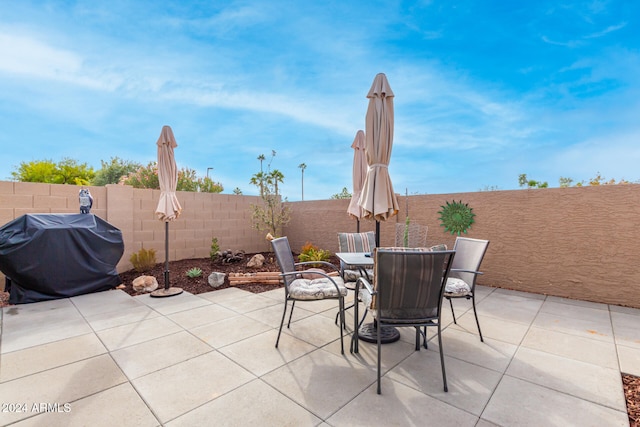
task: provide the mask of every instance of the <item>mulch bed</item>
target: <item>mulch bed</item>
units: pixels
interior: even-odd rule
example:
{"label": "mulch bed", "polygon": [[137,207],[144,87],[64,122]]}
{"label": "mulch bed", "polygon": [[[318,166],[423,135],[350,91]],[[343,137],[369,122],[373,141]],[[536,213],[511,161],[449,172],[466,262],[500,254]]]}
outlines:
{"label": "mulch bed", "polygon": [[626,374],[622,374],[624,390],[627,406],[627,410],[629,417],[630,427],[640,427],[640,377],[630,375]]}
{"label": "mulch bed", "polygon": [[[208,258],[189,259],[169,262],[169,278],[170,286],[181,288],[185,291],[194,294],[214,291],[231,287],[228,277],[228,273],[266,272],[264,271],[276,272],[280,271],[273,253],[263,253],[265,264],[259,268],[250,268],[245,265],[254,254],[246,254],[245,259],[241,261],[231,263],[215,262]],[[630,427],[640,427],[640,377],[626,374],[622,374],[622,379],[629,417]],[[123,290],[134,297],[142,294],[133,290],[132,281],[143,274],[153,276],[157,279],[160,287],[164,287],[164,277],[165,263],[158,263],[151,269],[142,273],[132,270],[119,274]],[[281,285],[276,285],[255,283],[235,286],[253,293],[259,293],[283,287]],[[216,288],[211,287],[208,283],[208,277],[213,271],[227,274],[224,284]],[[192,268],[198,268],[202,269],[202,276],[195,278],[189,278],[185,273]],[[8,306],[8,293],[0,291],[0,307]],[[338,259],[334,256],[328,261],[335,265],[339,265]]]}

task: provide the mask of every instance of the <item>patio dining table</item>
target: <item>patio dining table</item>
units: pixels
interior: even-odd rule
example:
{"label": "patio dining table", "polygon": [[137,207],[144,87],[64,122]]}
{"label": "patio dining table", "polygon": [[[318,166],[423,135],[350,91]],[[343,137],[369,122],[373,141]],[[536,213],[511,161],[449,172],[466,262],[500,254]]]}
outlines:
{"label": "patio dining table", "polygon": [[[372,253],[368,252],[337,252],[336,257],[345,264],[356,268],[360,271],[362,276],[370,282],[373,282],[366,270],[374,268],[374,258]],[[358,333],[358,338],[366,342],[377,343],[377,325],[376,321],[361,325],[356,315],[354,318],[354,334]],[[400,333],[395,327],[389,326],[385,326],[381,328],[381,343],[385,344],[394,342],[400,340]],[[356,294],[354,303],[357,304],[357,300],[358,296]]]}

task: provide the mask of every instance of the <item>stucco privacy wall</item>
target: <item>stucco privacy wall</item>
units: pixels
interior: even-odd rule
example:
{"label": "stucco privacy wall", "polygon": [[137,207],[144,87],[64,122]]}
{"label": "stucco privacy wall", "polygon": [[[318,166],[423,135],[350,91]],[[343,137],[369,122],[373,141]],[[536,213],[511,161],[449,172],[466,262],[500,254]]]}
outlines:
{"label": "stucco privacy wall", "polygon": [[[482,268],[484,275],[480,277],[479,284],[578,299],[640,308],[640,272],[636,260],[640,252],[640,185],[610,185],[597,187],[561,188],[408,196],[408,207],[411,221],[428,226],[428,245],[445,243],[452,249],[455,238],[441,228],[438,212],[447,201],[461,201],[468,204],[476,214],[475,222],[466,236],[491,240]],[[292,220],[285,231],[295,252],[307,241],[331,251],[337,251],[337,231],[355,231],[357,222],[346,215],[348,200],[292,202]],[[381,245],[390,245],[394,243],[396,221],[404,224],[407,198],[399,196],[400,212],[391,222],[381,224]],[[361,231],[375,228],[372,221],[361,221]]]}
{"label": "stucco privacy wall", "polygon": [[[428,244],[445,243],[452,248],[455,238],[440,227],[438,211],[446,201],[461,200],[472,207],[477,217],[467,236],[491,240],[482,268],[485,274],[478,281],[485,285],[640,308],[640,273],[634,260],[640,252],[640,185],[613,185],[596,187],[543,189],[426,195],[399,197],[401,212],[390,221],[381,223],[381,245],[394,244],[396,222],[404,223],[407,200],[411,221],[429,226]],[[220,247],[251,252],[269,250],[263,235],[251,227],[250,205],[259,202],[259,197],[216,194],[177,192],[184,211],[178,220],[170,223],[170,260],[208,256],[212,237],[218,238]],[[159,196],[159,190],[141,190],[126,186],[111,185],[104,187],[89,187],[94,199],[93,212],[122,230],[126,251],[117,269],[122,272],[130,268],[129,256],[142,247],[156,249],[158,262],[164,260],[164,223],[155,219],[154,212]],[[284,231],[296,252],[308,241],[332,252],[337,250],[337,231],[355,231],[357,222],[346,215],[348,200],[323,200],[288,203],[292,210],[292,220]],[[78,213],[78,187],[74,186],[0,181],[0,225],[26,213]],[[374,230],[375,222],[362,220],[361,231]],[[0,288],[5,283],[0,274]]]}

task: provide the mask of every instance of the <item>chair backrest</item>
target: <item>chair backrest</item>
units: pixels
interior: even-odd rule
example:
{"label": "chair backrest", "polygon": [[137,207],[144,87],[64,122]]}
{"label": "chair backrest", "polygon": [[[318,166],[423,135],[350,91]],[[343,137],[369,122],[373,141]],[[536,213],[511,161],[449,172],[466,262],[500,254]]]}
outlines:
{"label": "chair backrest", "polygon": [[370,232],[358,233],[338,233],[338,238],[339,252],[372,252],[376,246],[375,241],[375,232],[371,231]]}
{"label": "chair backrest", "polygon": [[395,245],[397,247],[406,247],[410,248],[423,247],[427,247],[427,237],[428,227],[420,224],[412,223],[406,224],[398,223],[396,224]]}
{"label": "chair backrest", "polygon": [[419,250],[408,248],[378,248],[375,254],[375,286],[377,293],[374,306],[378,311],[377,318],[382,321],[386,319],[416,321],[439,318],[444,286],[456,251],[439,251]]}
{"label": "chair backrest", "polygon": [[[295,261],[287,237],[280,237],[271,241],[272,246],[278,263],[282,273],[289,273],[295,271]],[[295,275],[288,275],[283,278],[284,282],[287,287],[295,279]]]}
{"label": "chair backrest", "polygon": [[[453,249],[457,252],[452,265],[452,269],[459,269],[475,271],[479,271],[480,266],[489,244],[488,240],[475,239],[464,237],[457,237]],[[471,286],[473,292],[477,276],[476,274],[460,272],[452,272],[450,277],[456,277],[461,279]]]}

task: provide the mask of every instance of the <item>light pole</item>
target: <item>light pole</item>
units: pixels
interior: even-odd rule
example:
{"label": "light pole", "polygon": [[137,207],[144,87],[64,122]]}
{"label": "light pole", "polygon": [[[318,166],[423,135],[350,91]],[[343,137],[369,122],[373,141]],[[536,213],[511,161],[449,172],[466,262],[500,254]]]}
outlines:
{"label": "light pole", "polygon": [[209,177],[209,170],[211,170],[214,168],[212,167],[208,167],[206,173],[207,180]]}
{"label": "light pole", "polygon": [[302,175],[302,201],[304,201],[304,171],[306,168],[307,167],[305,163],[301,163],[298,167],[301,169]]}

